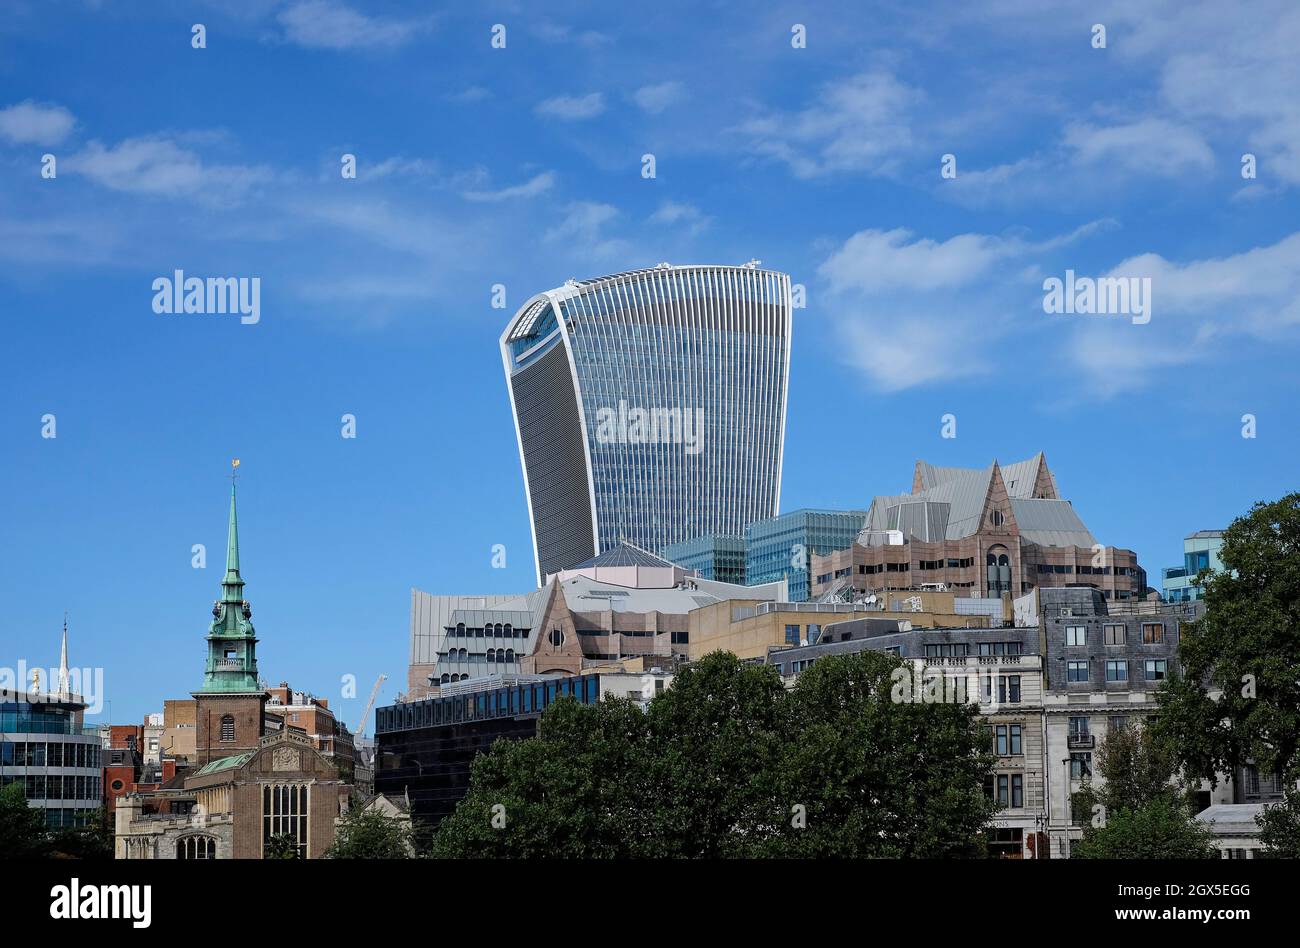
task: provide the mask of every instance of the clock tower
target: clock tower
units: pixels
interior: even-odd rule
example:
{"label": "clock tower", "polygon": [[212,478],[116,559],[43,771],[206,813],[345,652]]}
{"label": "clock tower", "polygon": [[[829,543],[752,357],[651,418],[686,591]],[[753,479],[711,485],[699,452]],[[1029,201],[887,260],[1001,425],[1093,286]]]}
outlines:
{"label": "clock tower", "polygon": [[214,602],[210,627],[206,637],[207,655],[202,686],[192,694],[196,701],[196,768],[216,759],[235,756],[255,750],[263,733],[263,714],[267,695],[259,680],[256,661],[256,636],[251,620],[252,608],[244,596],[244,584],[240,572],[234,469],[240,464],[237,460],[232,463],[232,475],[226,567],[221,598]]}

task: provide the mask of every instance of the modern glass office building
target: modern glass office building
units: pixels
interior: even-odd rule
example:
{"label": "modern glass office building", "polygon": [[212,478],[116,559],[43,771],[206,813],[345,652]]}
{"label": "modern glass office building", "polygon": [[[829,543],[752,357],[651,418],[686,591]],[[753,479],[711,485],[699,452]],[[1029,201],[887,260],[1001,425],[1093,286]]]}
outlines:
{"label": "modern glass office building", "polygon": [[101,744],[97,728],[83,725],[85,704],[70,695],[31,695],[24,693],[4,693],[0,705],[0,787],[15,783],[22,785],[29,806],[40,809],[51,828],[81,825],[101,806]]}
{"label": "modern glass office building", "polygon": [[746,550],[743,536],[721,536],[707,535],[667,546],[660,552],[663,557],[681,567],[693,571],[702,578],[741,585],[745,585]]}
{"label": "modern glass office building", "polygon": [[1203,588],[1194,581],[1203,568],[1222,572],[1223,564],[1219,557],[1219,552],[1223,542],[1223,530],[1202,530],[1187,536],[1184,540],[1184,564],[1180,567],[1165,568],[1162,572],[1164,598],[1169,602],[1192,601],[1203,598]]}
{"label": "modern glass office building", "polygon": [[791,326],[790,277],[752,263],[742,266],[660,266],[567,284],[529,299],[510,321],[500,341],[519,445],[539,579],[584,561],[621,541],[652,551],[705,534],[739,536],[747,523],[775,515],[779,503]]}
{"label": "modern glass office building", "polygon": [[745,528],[746,568],[746,583],[754,584],[778,581],[785,576],[789,578],[789,602],[802,602],[808,599],[811,586],[810,572],[812,557],[850,548],[866,520],[867,512],[802,509],[751,523]]}

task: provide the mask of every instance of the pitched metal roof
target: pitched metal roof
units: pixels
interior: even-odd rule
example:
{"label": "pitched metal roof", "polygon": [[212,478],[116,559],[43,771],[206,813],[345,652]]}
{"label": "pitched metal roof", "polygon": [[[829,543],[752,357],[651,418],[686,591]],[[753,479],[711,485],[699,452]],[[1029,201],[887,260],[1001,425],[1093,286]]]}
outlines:
{"label": "pitched metal roof", "polygon": [[674,568],[674,564],[638,547],[628,543],[621,543],[570,569],[577,570],[598,567],[626,567],[630,566],[649,567]]}

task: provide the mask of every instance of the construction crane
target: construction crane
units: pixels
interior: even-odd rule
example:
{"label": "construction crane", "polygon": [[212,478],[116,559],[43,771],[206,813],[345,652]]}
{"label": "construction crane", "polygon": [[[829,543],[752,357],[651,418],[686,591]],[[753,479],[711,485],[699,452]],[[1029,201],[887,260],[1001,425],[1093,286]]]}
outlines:
{"label": "construction crane", "polygon": [[380,688],[387,677],[386,675],[381,673],[373,686],[359,725],[355,733],[355,738],[362,738],[368,722],[368,717]]}

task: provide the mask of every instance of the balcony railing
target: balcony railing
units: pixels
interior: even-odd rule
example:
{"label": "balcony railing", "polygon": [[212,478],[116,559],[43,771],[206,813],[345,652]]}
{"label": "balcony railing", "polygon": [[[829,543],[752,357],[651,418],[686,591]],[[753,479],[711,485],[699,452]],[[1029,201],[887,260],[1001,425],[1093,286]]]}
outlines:
{"label": "balcony railing", "polygon": [[1067,743],[1068,749],[1092,749],[1095,745],[1095,739],[1093,735],[1087,734],[1072,733],[1068,735]]}

